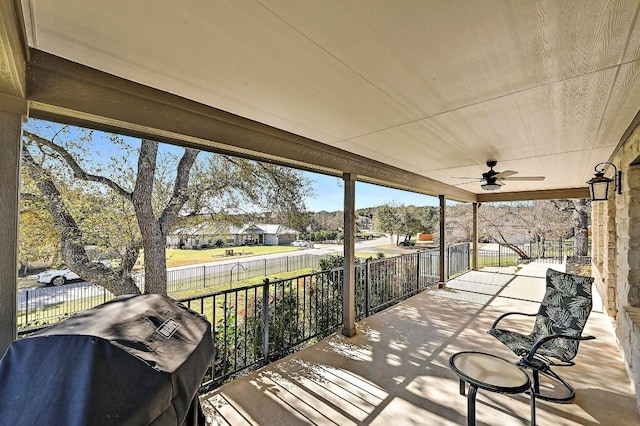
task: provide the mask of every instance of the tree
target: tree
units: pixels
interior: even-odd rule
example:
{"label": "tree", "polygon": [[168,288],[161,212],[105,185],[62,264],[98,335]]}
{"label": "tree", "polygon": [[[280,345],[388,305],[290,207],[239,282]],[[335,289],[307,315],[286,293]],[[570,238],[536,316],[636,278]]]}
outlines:
{"label": "tree", "polygon": [[513,204],[504,203],[493,205],[482,205],[479,211],[479,221],[481,229],[481,238],[496,242],[509,248],[518,253],[521,258],[528,257],[513,241],[524,235],[528,235],[529,239],[537,243],[539,256],[545,256],[545,241],[565,237],[571,228],[571,218],[569,214],[560,210],[550,201],[533,201]]}
{"label": "tree", "polygon": [[406,206],[402,204],[394,202],[376,207],[373,213],[373,225],[376,230],[387,233],[398,234],[397,242],[399,245],[399,235],[403,234],[406,242],[410,241],[412,235],[421,232],[431,232],[437,224],[439,220],[439,215],[438,208],[434,207],[428,207]]}
{"label": "tree", "polygon": [[400,206],[397,213],[399,221],[399,232],[405,235],[404,242],[409,242],[412,235],[420,232],[425,229],[422,218],[419,213],[417,208],[413,206]]}
{"label": "tree", "polygon": [[447,208],[446,216],[446,222],[447,242],[451,243],[468,242],[472,240],[473,236],[473,229],[472,208],[471,204],[465,203],[460,203]]}
{"label": "tree", "polygon": [[521,212],[531,207],[524,204],[512,205],[502,204],[495,206],[481,206],[478,212],[478,218],[482,230],[483,238],[492,241],[509,248],[518,254],[521,259],[525,259],[529,257],[520,247],[513,243],[519,236],[527,233],[529,228],[527,221],[528,214]]}
{"label": "tree", "polygon": [[330,212],[324,211],[319,211],[321,212],[312,213],[307,223],[309,227],[308,232],[313,232],[327,230],[336,231],[344,227],[344,213],[341,211]]}
{"label": "tree", "polygon": [[396,205],[384,204],[376,208],[373,219],[373,226],[377,231],[391,234],[391,235],[399,233],[399,227],[400,219],[398,215],[398,211]]}
{"label": "tree", "polygon": [[[308,181],[297,171],[279,166],[224,155],[205,153],[192,148],[177,148],[146,139],[138,140],[39,121],[29,121],[25,126],[22,157],[25,171],[34,182],[61,237],[62,256],[67,265],[82,277],[103,286],[116,295],[140,292],[130,275],[139,255],[144,248],[145,293],[166,293],[166,235],[179,218],[206,213],[220,215],[254,214],[266,208],[275,214],[294,216],[304,210],[303,194],[308,193]],[[96,261],[85,248],[89,242],[104,244],[106,250],[115,250],[120,256],[117,267],[110,268]],[[99,158],[98,146],[109,154],[110,158]],[[88,204],[79,200],[94,200]]]}
{"label": "tree", "polygon": [[21,191],[23,195],[20,201],[20,220],[21,224],[18,242],[18,255],[21,268],[25,274],[32,262],[40,260],[48,260],[51,264],[55,264],[59,262],[60,245],[60,234],[57,229],[48,218],[48,213],[45,207],[33,193],[37,190],[31,181],[27,179],[23,179],[21,185],[23,186]]}
{"label": "tree", "polygon": [[588,235],[588,229],[590,221],[590,217],[591,207],[589,199],[565,199],[552,201],[558,210],[572,212],[573,222],[574,250],[574,255],[579,256],[587,256],[589,244]]}

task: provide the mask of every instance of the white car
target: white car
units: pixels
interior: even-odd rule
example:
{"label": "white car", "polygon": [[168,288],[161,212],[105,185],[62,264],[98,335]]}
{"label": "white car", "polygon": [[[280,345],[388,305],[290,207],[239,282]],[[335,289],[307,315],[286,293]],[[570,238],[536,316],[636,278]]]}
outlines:
{"label": "white car", "polygon": [[78,275],[69,269],[58,269],[54,270],[49,270],[42,272],[37,275],[37,282],[42,283],[49,285],[59,286],[63,285],[68,281],[77,280],[81,278]]}
{"label": "white car", "polygon": [[306,247],[308,246],[308,242],[304,240],[296,240],[292,242],[291,245],[297,247]]}

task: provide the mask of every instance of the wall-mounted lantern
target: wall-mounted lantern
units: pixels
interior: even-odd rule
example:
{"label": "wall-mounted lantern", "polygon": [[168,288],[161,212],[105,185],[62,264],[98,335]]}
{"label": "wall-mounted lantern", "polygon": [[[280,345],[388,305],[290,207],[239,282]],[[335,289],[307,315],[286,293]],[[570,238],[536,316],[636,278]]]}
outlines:
{"label": "wall-mounted lantern", "polygon": [[[601,162],[595,166],[595,176],[587,182],[589,184],[591,199],[593,201],[604,201],[608,200],[609,187],[612,181],[614,184],[614,191],[618,194],[622,194],[622,171],[618,171],[617,167],[613,163],[607,162]],[[614,171],[613,179],[604,176],[604,172],[607,165],[613,167]]]}

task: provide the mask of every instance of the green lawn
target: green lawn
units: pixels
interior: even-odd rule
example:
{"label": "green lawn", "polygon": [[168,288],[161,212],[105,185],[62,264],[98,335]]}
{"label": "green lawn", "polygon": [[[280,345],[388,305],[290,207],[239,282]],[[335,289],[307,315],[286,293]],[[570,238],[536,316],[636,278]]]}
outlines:
{"label": "green lawn", "polygon": [[[287,252],[300,250],[300,248],[289,246],[239,246],[235,247],[231,247],[197,250],[171,249],[166,249],[167,267],[172,267],[211,262],[222,260],[234,259],[248,256]],[[233,256],[226,255],[226,250],[233,250]]]}
{"label": "green lawn", "polygon": [[274,281],[282,279],[292,278],[298,276],[315,272],[311,267],[299,270],[274,274],[265,277],[261,276],[239,281],[235,281],[232,283],[217,284],[212,286],[208,286],[204,288],[190,289],[172,292],[168,295],[176,299],[191,297],[196,297],[203,294],[209,294],[215,292],[231,289],[234,289],[263,283],[264,278],[269,278],[270,281]]}

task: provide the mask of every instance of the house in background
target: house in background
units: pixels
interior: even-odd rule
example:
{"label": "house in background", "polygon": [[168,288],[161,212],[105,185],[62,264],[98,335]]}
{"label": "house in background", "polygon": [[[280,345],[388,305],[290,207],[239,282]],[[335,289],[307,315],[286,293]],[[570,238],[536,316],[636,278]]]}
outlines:
{"label": "house in background", "polygon": [[167,236],[167,248],[199,249],[214,247],[219,240],[226,246],[254,245],[288,245],[298,238],[298,232],[283,225],[277,224],[245,224],[239,227],[232,225],[221,225],[211,222],[204,222],[194,226],[177,229]]}

